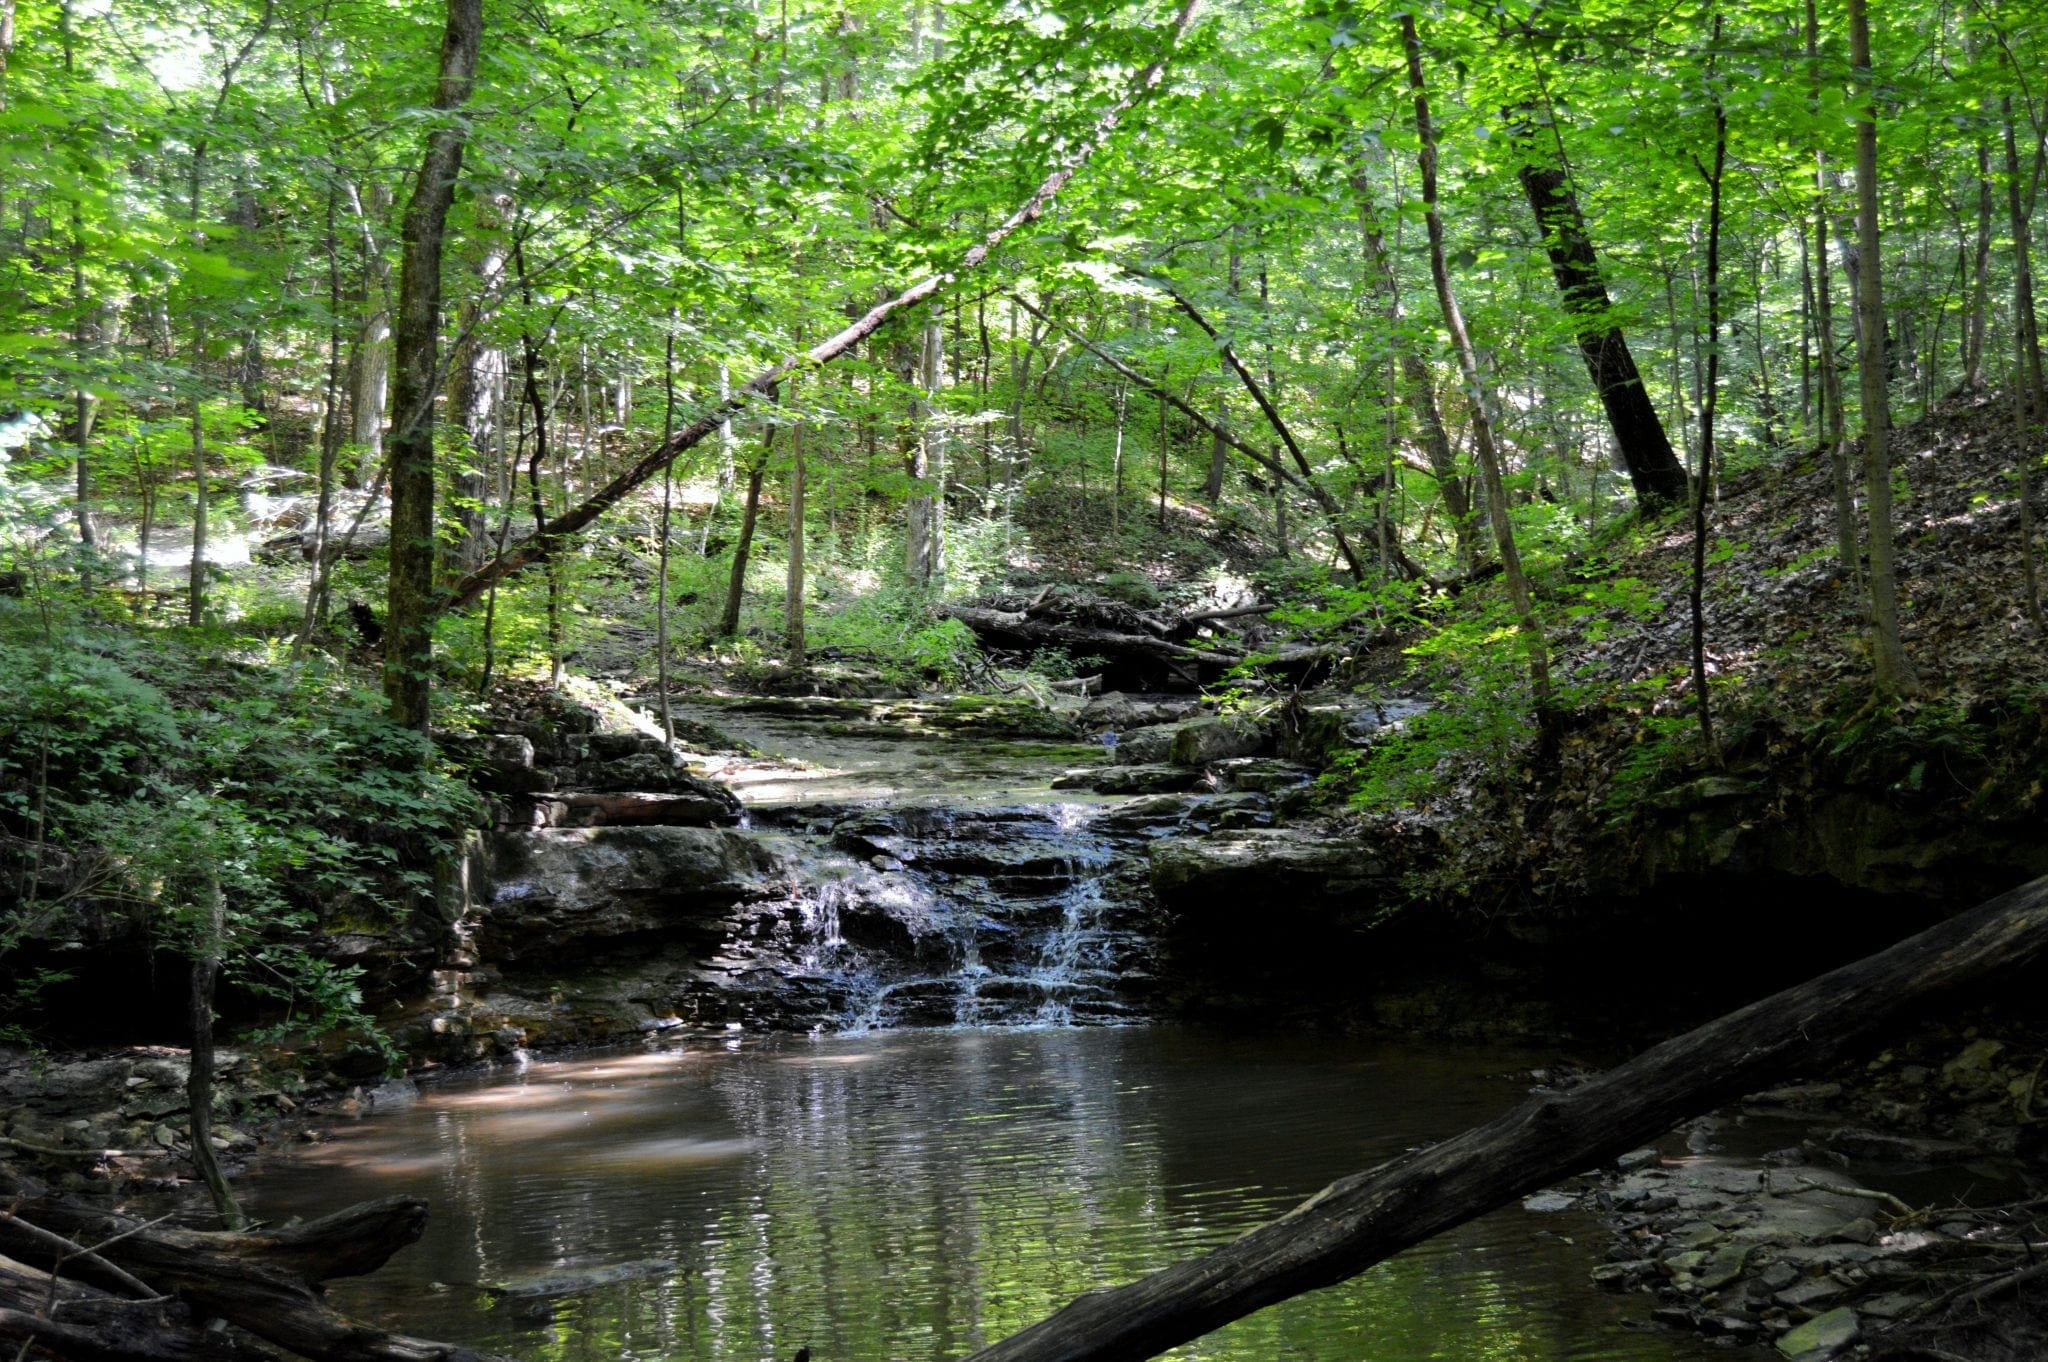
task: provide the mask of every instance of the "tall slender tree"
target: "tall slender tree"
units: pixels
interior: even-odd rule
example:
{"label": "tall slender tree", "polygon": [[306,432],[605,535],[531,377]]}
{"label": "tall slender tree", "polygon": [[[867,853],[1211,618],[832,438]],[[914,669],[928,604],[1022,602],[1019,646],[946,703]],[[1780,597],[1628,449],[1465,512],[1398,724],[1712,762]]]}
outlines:
{"label": "tall slender tree", "polygon": [[434,109],[439,117],[429,134],[404,220],[398,309],[394,337],[396,423],[391,442],[391,534],[384,687],[394,721],[424,731],[430,720],[432,622],[435,614],[435,396],[441,380],[438,361],[442,290],[441,271],[446,224],[463,158],[468,126],[459,115],[471,94],[483,33],[482,0],[448,0]]}

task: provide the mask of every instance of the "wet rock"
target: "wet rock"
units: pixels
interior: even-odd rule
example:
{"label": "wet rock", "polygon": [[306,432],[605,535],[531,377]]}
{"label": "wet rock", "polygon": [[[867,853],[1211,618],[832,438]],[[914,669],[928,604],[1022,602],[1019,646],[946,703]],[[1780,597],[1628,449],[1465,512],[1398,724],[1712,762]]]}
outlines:
{"label": "wet rock", "polygon": [[1523,1210],[1536,1213],[1555,1213],[1572,1209],[1577,1203],[1578,1197],[1567,1193],[1555,1191],[1544,1191],[1524,1198],[1522,1204]]}
{"label": "wet rock", "polygon": [[1849,1291],[1850,1287],[1829,1275],[1800,1281],[1774,1293],[1772,1298],[1779,1304],[1796,1311],[1813,1311],[1826,1308],[1828,1303],[1838,1299]]}
{"label": "wet rock", "polygon": [[1616,1167],[1622,1174],[1656,1166],[1661,1158],[1660,1151],[1651,1147],[1637,1149],[1621,1155],[1616,1161]]}
{"label": "wet rock", "polygon": [[1296,764],[1263,758],[1237,758],[1216,763],[1215,772],[1223,789],[1235,792],[1275,793],[1308,785],[1315,778],[1312,769]]}
{"label": "wet rock", "polygon": [[1812,1319],[1781,1336],[1776,1343],[1777,1350],[1788,1359],[1816,1359],[1826,1357],[1854,1342],[1860,1336],[1861,1328],[1855,1310],[1843,1306]]}

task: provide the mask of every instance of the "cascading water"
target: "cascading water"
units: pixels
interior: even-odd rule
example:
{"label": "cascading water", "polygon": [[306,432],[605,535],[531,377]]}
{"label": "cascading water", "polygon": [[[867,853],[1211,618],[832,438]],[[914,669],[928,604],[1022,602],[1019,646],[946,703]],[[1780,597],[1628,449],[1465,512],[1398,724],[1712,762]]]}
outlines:
{"label": "cascading water", "polygon": [[1094,809],[1076,802],[962,810],[914,806],[854,811],[805,838],[780,835],[800,932],[792,953],[797,968],[843,997],[842,1028],[856,1030],[907,1024],[1006,1025],[1115,1020],[1129,1011],[1116,987],[1119,950],[1127,948],[1114,919],[1130,898],[1111,885],[1118,851],[1092,827]]}

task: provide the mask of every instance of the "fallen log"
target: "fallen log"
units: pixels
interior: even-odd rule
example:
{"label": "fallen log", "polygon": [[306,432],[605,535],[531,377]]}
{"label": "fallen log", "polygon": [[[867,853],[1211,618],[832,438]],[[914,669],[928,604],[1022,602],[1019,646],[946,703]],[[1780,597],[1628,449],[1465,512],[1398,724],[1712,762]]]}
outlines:
{"label": "fallen log", "polygon": [[944,607],[939,613],[967,625],[977,636],[1007,646],[1085,648],[1112,653],[1135,655],[1154,660],[1183,661],[1229,666],[1243,659],[1243,653],[1223,648],[1198,648],[1151,635],[1126,633],[1073,621],[1033,618],[1028,613],[955,605]]}
{"label": "fallen log", "polygon": [[[137,1312],[175,1302],[193,1321],[220,1318],[261,1339],[317,1362],[504,1362],[488,1353],[383,1331],[340,1316],[323,1301],[321,1282],[370,1272],[424,1234],[427,1204],[401,1196],[365,1203],[299,1226],[227,1233],[195,1231],[135,1221],[71,1197],[37,1197],[32,1189],[0,1169],[0,1196],[17,1202],[12,1216],[0,1217],[0,1253],[40,1273],[56,1273],[71,1291],[82,1286],[95,1292],[89,1301],[67,1301],[61,1330],[0,1294],[0,1339],[30,1341],[64,1358],[157,1359],[237,1356],[188,1335],[197,1327],[176,1314]],[[129,1301],[137,1281],[157,1295],[150,1301]]]}
{"label": "fallen log", "polygon": [[972,1355],[968,1362],[1139,1362],[1277,1302],[1348,1279],[1395,1254],[1584,1168],[1596,1166],[1724,1102],[1821,1065],[1885,1022],[1944,993],[2029,966],[2048,949],[2048,879],[2043,877],[1885,950],[1712,1021],[1566,1092],[1546,1094],[1487,1124],[1332,1184],[1285,1215],[1212,1252],[1119,1287],[1089,1293],[1037,1324]]}

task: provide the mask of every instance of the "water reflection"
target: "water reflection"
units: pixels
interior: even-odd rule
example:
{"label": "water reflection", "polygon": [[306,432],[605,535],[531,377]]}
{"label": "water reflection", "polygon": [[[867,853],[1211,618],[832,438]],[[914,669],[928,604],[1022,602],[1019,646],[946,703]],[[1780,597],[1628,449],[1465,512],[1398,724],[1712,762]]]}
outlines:
{"label": "water reflection", "polygon": [[[1083,1291],[1120,1282],[1237,1235],[1336,1177],[1461,1128],[1518,1100],[1511,1055],[1381,1053],[1295,1040],[1250,1042],[1166,1029],[951,1031],[808,1039],[791,1037],[578,1062],[536,1063],[521,1073],[437,1087],[412,1106],[335,1131],[336,1140],[259,1172],[250,1189],[259,1215],[316,1214],[362,1198],[405,1191],[432,1199],[435,1219],[426,1240],[371,1280],[335,1284],[339,1306],[421,1333],[546,1359],[786,1359],[803,1344],[822,1362],[953,1358],[1034,1321]],[[1346,1285],[1267,1311],[1180,1351],[1200,1359],[1344,1358],[1647,1362],[1728,1354],[1632,1328],[1641,1305],[1593,1293],[1585,1277],[1599,1242],[1584,1223],[1512,1210],[1427,1245]],[[548,1299],[533,1274],[669,1261],[683,1269]]]}

